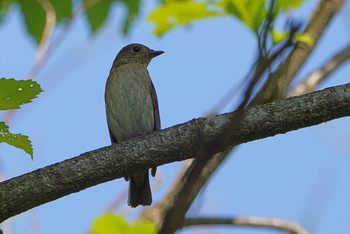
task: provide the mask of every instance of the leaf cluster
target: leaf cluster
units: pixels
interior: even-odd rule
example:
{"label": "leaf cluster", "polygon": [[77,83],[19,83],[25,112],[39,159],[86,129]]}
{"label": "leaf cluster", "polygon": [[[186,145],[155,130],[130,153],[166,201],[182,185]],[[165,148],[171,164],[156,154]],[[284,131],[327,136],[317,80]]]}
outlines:
{"label": "leaf cluster", "polygon": [[[32,99],[36,98],[38,94],[42,92],[40,85],[34,81],[30,80],[22,80],[18,81],[14,79],[10,79],[0,78],[0,110],[4,110],[19,109],[22,104],[30,103]],[[32,147],[31,142],[28,137],[21,134],[14,134],[9,131],[9,127],[4,122],[0,122],[0,143],[4,142],[8,144],[24,150],[27,153],[33,158],[33,151]]]}
{"label": "leaf cluster", "polygon": [[[268,16],[268,12],[267,8],[269,4],[269,0],[230,0],[208,1],[198,1],[190,0],[186,1],[172,0],[167,0],[150,14],[148,20],[156,24],[156,27],[153,32],[156,36],[161,36],[171,30],[180,26],[187,25],[194,22],[214,17],[233,17],[237,19],[253,32],[257,37],[263,26],[264,19]],[[298,8],[304,0],[280,0],[276,2],[274,13],[274,18],[292,9]],[[272,27],[271,27],[270,32],[274,43],[276,44],[289,37],[288,31],[279,31]],[[309,36],[302,34],[297,34],[294,39],[308,43],[313,43]]]}
{"label": "leaf cluster", "polygon": [[[131,24],[135,19],[139,12],[140,0],[82,0],[78,1],[68,0],[2,0],[0,3],[0,24],[5,21],[6,16],[12,7],[20,10],[24,24],[28,33],[34,40],[38,44],[39,44],[43,36],[46,25],[48,23],[47,18],[48,14],[55,15],[55,27],[69,23],[72,18],[81,10],[85,11],[86,21],[90,29],[91,33],[96,33],[103,25],[106,21],[113,4],[118,2],[125,6],[127,11],[123,24],[123,28],[122,31],[124,35],[128,34]],[[77,2],[78,4],[72,4]]]}

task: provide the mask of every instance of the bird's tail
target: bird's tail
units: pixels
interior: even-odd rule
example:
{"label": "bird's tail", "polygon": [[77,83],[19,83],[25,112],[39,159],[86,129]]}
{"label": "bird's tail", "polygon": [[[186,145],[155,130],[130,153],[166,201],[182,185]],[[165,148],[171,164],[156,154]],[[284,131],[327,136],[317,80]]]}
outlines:
{"label": "bird's tail", "polygon": [[152,196],[150,188],[149,179],[149,174],[148,169],[147,171],[136,174],[130,176],[129,188],[128,201],[128,205],[132,207],[137,207],[138,205],[147,206],[151,205],[152,201]]}

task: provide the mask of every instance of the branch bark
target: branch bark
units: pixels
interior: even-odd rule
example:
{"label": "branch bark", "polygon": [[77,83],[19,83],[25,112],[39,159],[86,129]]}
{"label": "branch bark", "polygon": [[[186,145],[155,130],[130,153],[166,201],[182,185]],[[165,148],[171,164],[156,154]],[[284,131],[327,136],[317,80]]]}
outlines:
{"label": "branch bark", "polygon": [[[179,125],[107,147],[88,152],[75,157],[0,183],[0,222],[20,213],[45,203],[101,183],[126,176],[145,169],[190,158],[196,153],[197,147],[206,142],[210,142],[219,136],[234,116],[234,112],[211,117],[195,119]],[[248,108],[237,130],[236,137],[232,137],[222,148],[217,149],[217,153],[226,151],[236,145],[315,125],[335,119],[350,115],[350,84],[334,87],[323,90],[262,105]]]}

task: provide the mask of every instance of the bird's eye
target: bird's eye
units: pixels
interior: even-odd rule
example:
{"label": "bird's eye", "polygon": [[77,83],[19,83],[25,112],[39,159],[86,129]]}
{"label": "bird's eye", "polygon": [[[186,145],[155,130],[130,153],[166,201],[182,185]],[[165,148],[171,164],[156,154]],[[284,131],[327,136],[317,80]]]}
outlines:
{"label": "bird's eye", "polygon": [[134,48],[133,46],[133,50],[136,52],[139,52],[140,51],[140,47],[136,46]]}

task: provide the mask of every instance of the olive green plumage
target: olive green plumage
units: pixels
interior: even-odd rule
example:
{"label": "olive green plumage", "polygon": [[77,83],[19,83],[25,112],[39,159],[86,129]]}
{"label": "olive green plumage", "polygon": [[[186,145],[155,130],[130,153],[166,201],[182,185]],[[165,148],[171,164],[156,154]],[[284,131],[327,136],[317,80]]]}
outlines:
{"label": "olive green plumage", "polygon": [[[121,50],[114,61],[106,85],[105,96],[106,112],[108,127],[112,144],[138,136],[145,133],[153,131],[160,130],[160,119],[156,92],[148,72],[147,67],[151,59],[163,53],[163,51],[154,51],[143,45],[139,44],[130,44]],[[129,185],[128,205],[135,208],[139,205],[151,205],[152,201],[152,197],[149,182],[148,170],[127,176],[125,179],[130,180]],[[156,168],[152,168],[152,175],[155,176]]]}

